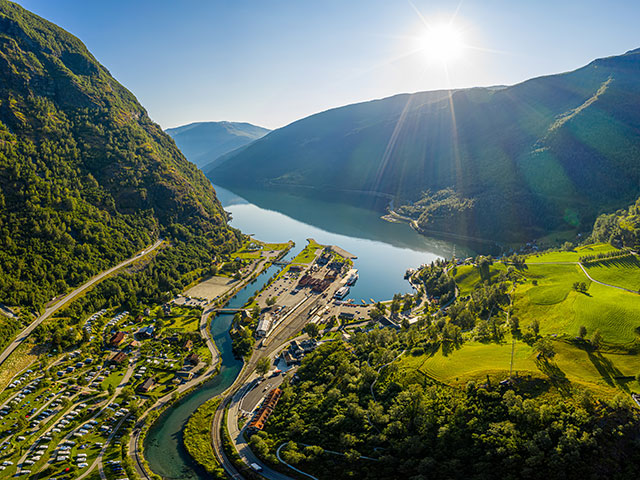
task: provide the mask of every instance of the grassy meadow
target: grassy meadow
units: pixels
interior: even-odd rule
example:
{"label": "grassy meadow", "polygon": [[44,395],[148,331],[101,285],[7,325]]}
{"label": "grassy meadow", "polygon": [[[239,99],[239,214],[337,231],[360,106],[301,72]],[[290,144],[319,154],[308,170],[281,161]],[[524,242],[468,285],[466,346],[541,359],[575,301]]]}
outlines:
{"label": "grassy meadow", "polygon": [[[515,284],[511,282],[512,316],[518,319],[521,332],[538,322],[540,335],[551,338],[555,354],[551,363],[555,379],[561,378],[572,384],[587,387],[596,393],[611,397],[621,390],[628,392],[640,392],[640,386],[634,377],[640,372],[640,295],[590,281],[577,263],[580,256],[608,252],[616,249],[608,244],[598,244],[578,248],[569,252],[561,251],[530,255],[526,258],[523,266],[518,267]],[[453,385],[463,385],[470,380],[486,380],[487,375],[503,378],[508,375],[511,366],[512,340],[511,334],[507,333],[501,342],[481,343],[473,340],[472,332],[464,332],[465,341],[460,348],[444,354],[442,350],[418,355],[407,354],[398,363],[398,367],[410,375],[420,375]],[[594,279],[613,285],[636,290],[640,288],[640,261],[635,256],[621,259],[604,260],[585,267]],[[517,336],[514,343],[513,371],[521,375],[545,375],[545,366],[537,359],[533,347]],[[479,268],[473,265],[463,265],[452,271],[461,296],[469,295],[481,282]],[[508,265],[496,261],[489,269],[492,282],[501,272],[506,272]],[[602,335],[602,347],[597,350],[591,349],[588,341],[596,330]],[[575,282],[584,282],[587,291],[579,292],[574,289]],[[580,327],[586,327],[586,342],[578,338]]]}

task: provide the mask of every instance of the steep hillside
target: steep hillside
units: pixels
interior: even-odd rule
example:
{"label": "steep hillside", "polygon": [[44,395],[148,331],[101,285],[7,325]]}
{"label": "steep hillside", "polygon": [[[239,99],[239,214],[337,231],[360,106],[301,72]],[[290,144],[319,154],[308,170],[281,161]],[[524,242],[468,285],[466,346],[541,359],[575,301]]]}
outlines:
{"label": "steep hillside", "polygon": [[119,84],[78,39],[51,23],[8,1],[0,0],[0,300],[6,304],[38,307],[53,297],[149,244],[160,235],[177,244],[185,240],[191,240],[190,257],[206,264],[216,252],[234,247],[240,234],[226,226],[226,217],[210,183],[198,169],[184,158],[171,139],[151,120],[132,94]]}
{"label": "steep hillside", "polygon": [[270,130],[247,123],[227,122],[198,122],[165,130],[174,140],[176,144],[187,158],[201,168],[212,166],[217,158],[266,135]]}
{"label": "steep hillside", "polygon": [[413,219],[426,231],[448,232],[503,241],[521,241],[556,230],[588,229],[598,213],[627,205],[640,194],[640,52],[636,50],[620,56],[601,59],[573,72],[538,78],[507,88],[477,88],[447,92],[432,92],[404,95],[339,108],[308,117],[276,131],[231,155],[205,173],[219,185],[250,184],[275,188],[305,187],[301,191],[319,191],[329,195],[348,190],[380,193],[394,199],[397,212]]}

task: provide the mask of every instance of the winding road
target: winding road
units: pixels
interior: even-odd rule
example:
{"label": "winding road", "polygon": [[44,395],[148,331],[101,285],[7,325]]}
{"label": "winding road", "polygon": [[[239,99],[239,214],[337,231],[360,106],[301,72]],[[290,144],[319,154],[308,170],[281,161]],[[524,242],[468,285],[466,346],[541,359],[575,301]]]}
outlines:
{"label": "winding road", "polygon": [[107,270],[95,276],[85,283],[68,294],[51,306],[45,309],[44,313],[41,315],[22,331],[18,335],[14,341],[8,345],[0,355],[0,365],[2,365],[11,354],[25,341],[35,328],[59,309],[114,272],[148,255],[159,247],[163,243],[163,239],[158,239],[152,246],[145,249],[134,256]]}

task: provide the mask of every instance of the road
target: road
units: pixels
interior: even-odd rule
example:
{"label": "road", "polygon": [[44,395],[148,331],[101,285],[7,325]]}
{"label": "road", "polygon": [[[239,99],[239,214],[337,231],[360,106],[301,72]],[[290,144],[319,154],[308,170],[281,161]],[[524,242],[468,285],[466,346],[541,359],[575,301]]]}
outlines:
{"label": "road", "polygon": [[12,343],[8,345],[0,355],[0,365],[2,365],[12,352],[20,346],[28,337],[33,330],[45,320],[58,310],[112,273],[146,256],[156,249],[162,244],[163,240],[159,239],[150,247],[137,254],[133,257],[97,275],[59,300],[53,305],[45,309],[45,312],[41,315],[20,333]]}
{"label": "road", "polygon": [[578,263],[578,264],[584,273],[588,278],[590,280],[593,282],[601,285],[610,287],[625,291],[631,293],[635,294],[639,294],[640,292],[622,287],[605,283],[599,281],[592,278],[582,264],[583,263]]}

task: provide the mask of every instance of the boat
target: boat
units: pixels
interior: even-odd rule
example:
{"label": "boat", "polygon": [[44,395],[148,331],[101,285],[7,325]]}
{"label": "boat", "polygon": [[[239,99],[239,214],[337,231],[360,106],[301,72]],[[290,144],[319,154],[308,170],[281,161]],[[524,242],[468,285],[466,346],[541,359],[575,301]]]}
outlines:
{"label": "boat", "polygon": [[346,283],[346,284],[350,286],[354,285],[357,281],[359,277],[357,273],[358,272],[356,272],[349,277]]}
{"label": "boat", "polygon": [[349,286],[344,286],[339,289],[338,289],[334,295],[334,298],[342,300],[343,299],[349,294],[350,290]]}

